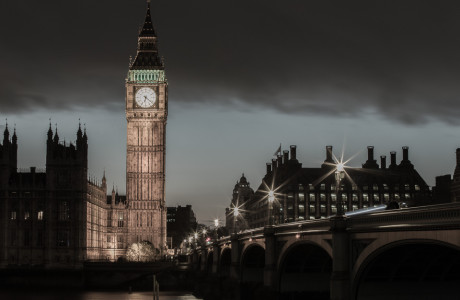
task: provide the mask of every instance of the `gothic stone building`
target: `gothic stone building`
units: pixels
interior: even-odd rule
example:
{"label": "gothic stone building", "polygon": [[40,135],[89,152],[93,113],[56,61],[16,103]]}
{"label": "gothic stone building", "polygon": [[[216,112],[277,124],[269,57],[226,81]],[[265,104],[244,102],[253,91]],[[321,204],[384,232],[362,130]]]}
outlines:
{"label": "gothic stone building", "polygon": [[[320,168],[305,168],[296,158],[296,146],[290,146],[290,152],[286,150],[269,164],[262,183],[252,198],[244,204],[244,208],[247,212],[247,219],[250,229],[268,224],[269,219],[267,195],[270,189],[275,190],[275,200],[273,206],[273,215],[274,223],[277,224],[302,220],[326,218],[337,213],[337,197],[335,173],[336,166],[332,155],[332,146],[326,146],[326,159]],[[381,156],[380,166],[374,158],[374,147],[368,146],[368,160],[359,168],[346,168],[347,175],[341,182],[339,189],[339,195],[342,199],[344,210],[347,212],[391,203],[410,206],[429,204],[431,200],[431,192],[428,186],[409,160],[408,147],[403,147],[403,158],[398,165],[396,161],[396,152],[391,152],[390,164],[387,165],[385,156]]]}
{"label": "gothic stone building", "polygon": [[[88,146],[86,133],[79,128],[75,144],[67,144],[60,142],[57,130],[53,133],[50,125],[47,136],[46,171],[40,171],[33,167],[28,171],[17,171],[17,137],[15,132],[10,140],[8,127],[5,129],[3,143],[0,147],[0,219],[1,229],[0,266],[13,265],[78,266],[83,260],[100,259],[114,260],[116,256],[123,255],[127,246],[126,241],[127,230],[123,221],[127,216],[126,202],[113,192],[111,199],[118,197],[118,201],[108,201],[105,174],[100,184],[88,180]],[[114,245],[111,241],[117,233],[120,243]]]}
{"label": "gothic stone building", "polygon": [[157,37],[152,23],[149,3],[143,28],[139,32],[138,40],[137,55],[131,63],[126,80],[126,103],[127,137],[126,175],[127,200],[130,206],[129,215],[130,222],[129,227],[129,243],[146,240],[151,242],[156,248],[163,250],[166,245],[166,217],[167,209],[165,203],[165,158],[166,126],[168,107],[168,87],[163,60],[159,55],[157,47]]}

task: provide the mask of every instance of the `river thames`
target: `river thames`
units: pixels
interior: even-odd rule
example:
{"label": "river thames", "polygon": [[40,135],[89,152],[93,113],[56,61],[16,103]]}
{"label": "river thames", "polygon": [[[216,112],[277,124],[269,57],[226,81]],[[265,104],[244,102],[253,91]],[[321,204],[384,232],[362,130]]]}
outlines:
{"label": "river thames", "polygon": [[[26,290],[22,291],[0,291],[0,299],[5,300],[80,300],[150,300],[154,298],[152,292],[132,292],[132,293],[117,291],[61,291],[29,291]],[[160,300],[193,300],[200,299],[202,298],[197,298],[190,293],[184,292],[160,292]]]}

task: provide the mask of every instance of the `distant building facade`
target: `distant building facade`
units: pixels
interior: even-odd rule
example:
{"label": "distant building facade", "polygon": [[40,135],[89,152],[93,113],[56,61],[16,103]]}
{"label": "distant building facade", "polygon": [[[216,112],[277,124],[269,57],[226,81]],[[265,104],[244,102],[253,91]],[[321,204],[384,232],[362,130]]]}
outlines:
{"label": "distant building facade", "polygon": [[[326,146],[326,159],[320,168],[303,168],[296,156],[296,146],[291,146],[290,151],[286,150],[270,163],[267,164],[266,173],[261,184],[255,194],[245,205],[247,222],[250,228],[260,227],[269,223],[269,211],[267,195],[271,188],[275,193],[275,200],[273,206],[273,215],[274,223],[278,224],[303,220],[325,218],[337,213],[337,195],[335,173],[336,168],[331,146]],[[396,161],[396,152],[391,152],[390,162],[387,166],[386,156],[381,156],[380,166],[374,158],[374,147],[368,146],[368,160],[359,168],[346,168],[346,177],[340,182],[339,193],[346,212],[393,202],[402,205],[413,206],[431,204],[431,192],[427,184],[415,169],[409,159],[409,147],[403,147],[403,158],[398,165]]]}
{"label": "distant building facade", "polygon": [[178,248],[182,242],[197,231],[197,223],[196,216],[193,210],[191,205],[181,206],[180,205],[176,207],[167,207],[167,237],[170,242],[169,246],[172,248]]}
{"label": "distant building facade", "polygon": [[241,177],[236,183],[233,190],[231,204],[230,202],[230,207],[226,208],[226,228],[229,233],[237,232],[248,228],[247,219],[247,215],[246,204],[251,202],[254,196],[254,192],[246,178],[243,173]]}

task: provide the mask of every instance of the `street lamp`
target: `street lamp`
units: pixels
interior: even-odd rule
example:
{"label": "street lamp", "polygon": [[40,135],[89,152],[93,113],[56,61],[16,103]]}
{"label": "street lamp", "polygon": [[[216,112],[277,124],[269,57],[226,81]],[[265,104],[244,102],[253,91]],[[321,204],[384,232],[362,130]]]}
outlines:
{"label": "street lamp", "polygon": [[337,212],[337,216],[344,216],[344,211],[340,191],[341,180],[344,178],[345,174],[344,167],[343,163],[337,163],[336,168],[335,174],[336,186],[336,200]]}
{"label": "street lamp", "polygon": [[215,233],[215,239],[217,242],[218,237],[218,233],[219,219],[215,218],[217,219],[214,219]]}
{"label": "street lamp", "polygon": [[233,225],[234,233],[238,232],[237,231],[236,225],[238,214],[239,216],[239,209],[237,206],[233,208]]}
{"label": "street lamp", "polygon": [[275,199],[275,195],[273,190],[271,190],[268,192],[269,216],[269,225],[273,225],[273,203]]}

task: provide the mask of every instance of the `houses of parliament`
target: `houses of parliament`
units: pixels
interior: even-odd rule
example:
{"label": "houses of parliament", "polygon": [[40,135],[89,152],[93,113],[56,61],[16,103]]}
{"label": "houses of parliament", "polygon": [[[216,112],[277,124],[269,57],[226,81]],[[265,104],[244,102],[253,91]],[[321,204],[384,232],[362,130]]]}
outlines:
{"label": "houses of parliament", "polygon": [[105,174],[98,184],[95,180],[88,180],[88,137],[85,129],[77,128],[75,143],[67,143],[60,140],[57,129],[49,128],[46,141],[46,170],[40,171],[33,167],[26,171],[17,169],[17,154],[18,146],[16,130],[12,134],[6,125],[0,151],[0,267],[11,265],[41,265],[54,267],[67,266],[78,266],[85,260],[103,260],[116,261],[125,255],[128,245],[142,241],[148,241],[161,252],[166,246],[166,208],[164,196],[165,174],[165,137],[168,103],[168,86],[163,63],[157,48],[157,36],[155,32],[148,2],[144,24],[139,31],[136,57],[130,63],[126,81],[127,152],[126,159],[126,196],[121,196],[113,190],[109,196]]}

